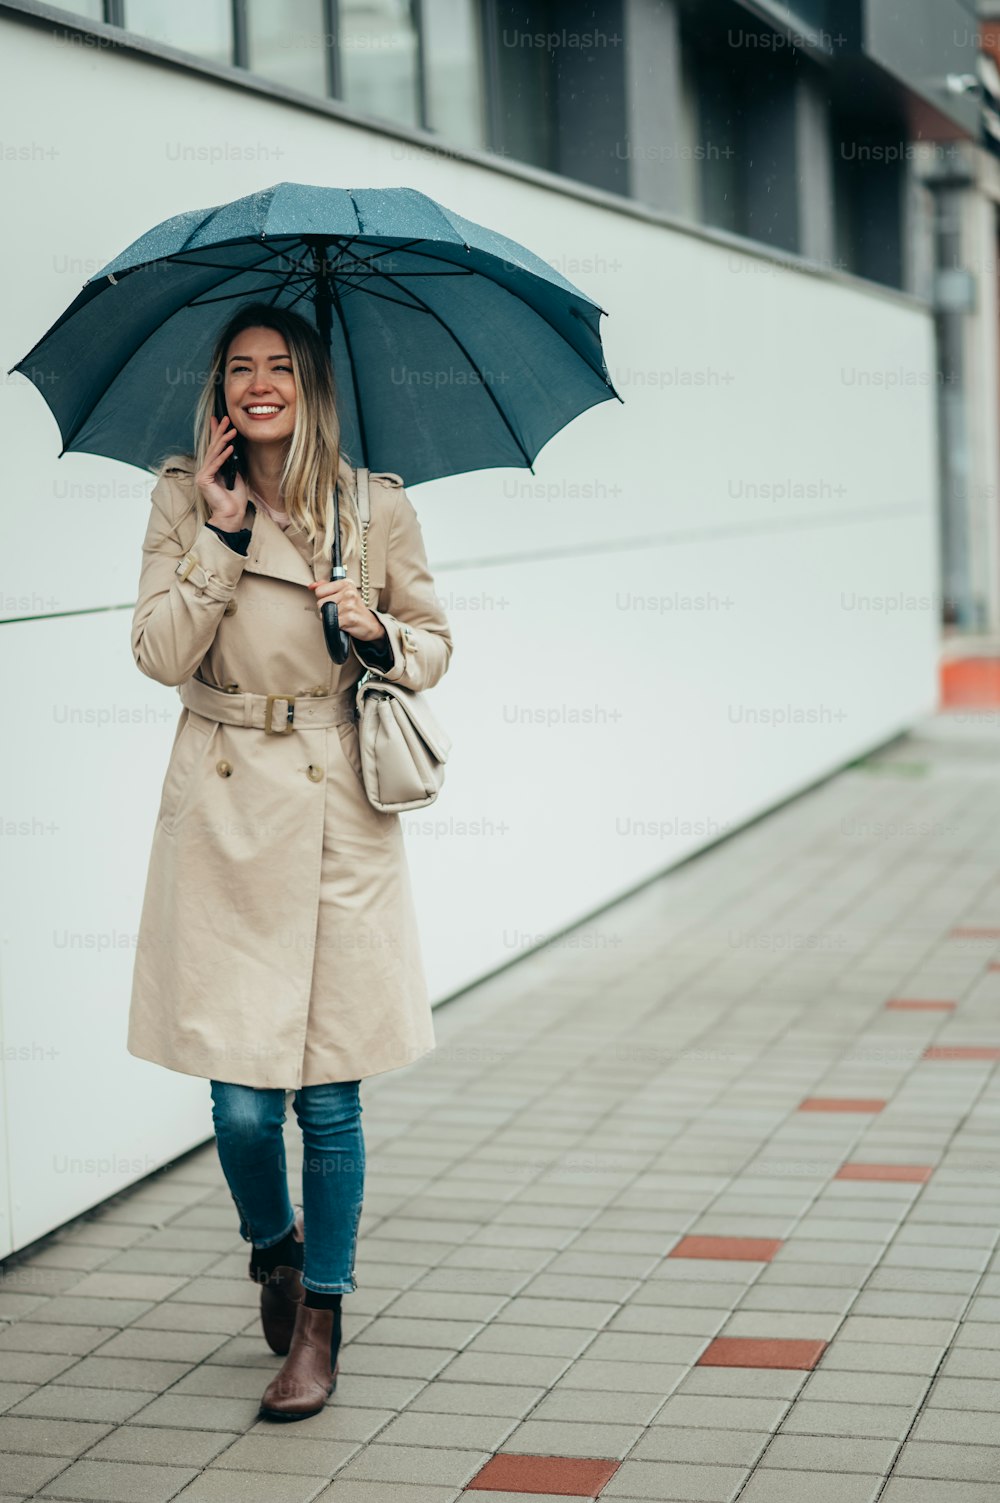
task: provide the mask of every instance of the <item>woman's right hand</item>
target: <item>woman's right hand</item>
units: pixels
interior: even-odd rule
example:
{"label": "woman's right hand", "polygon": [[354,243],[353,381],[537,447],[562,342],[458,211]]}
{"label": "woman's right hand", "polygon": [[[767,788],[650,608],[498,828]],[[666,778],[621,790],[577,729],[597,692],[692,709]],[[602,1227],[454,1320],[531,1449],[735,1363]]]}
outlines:
{"label": "woman's right hand", "polygon": [[234,487],[231,492],[217,476],[221,465],[231,456],[237,431],[228,416],[221,420],[210,414],[212,435],[203,464],[195,476],[195,481],[211,512],[211,521],[225,531],[238,531],[243,528],[249,495],[243,476],[237,471]]}

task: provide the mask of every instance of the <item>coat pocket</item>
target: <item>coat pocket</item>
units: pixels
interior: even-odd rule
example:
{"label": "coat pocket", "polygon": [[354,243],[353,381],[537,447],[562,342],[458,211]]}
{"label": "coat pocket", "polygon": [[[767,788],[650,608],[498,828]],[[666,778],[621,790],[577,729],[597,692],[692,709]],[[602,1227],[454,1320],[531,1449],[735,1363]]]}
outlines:
{"label": "coat pocket", "polygon": [[188,709],[185,718],[179,723],[163,784],[158,820],[167,831],[172,831],[189,801],[215,722]]}
{"label": "coat pocket", "polygon": [[341,748],[345,758],[357,777],[363,790],[364,786],[358,727],[354,721],[348,721],[339,723],[336,728]]}

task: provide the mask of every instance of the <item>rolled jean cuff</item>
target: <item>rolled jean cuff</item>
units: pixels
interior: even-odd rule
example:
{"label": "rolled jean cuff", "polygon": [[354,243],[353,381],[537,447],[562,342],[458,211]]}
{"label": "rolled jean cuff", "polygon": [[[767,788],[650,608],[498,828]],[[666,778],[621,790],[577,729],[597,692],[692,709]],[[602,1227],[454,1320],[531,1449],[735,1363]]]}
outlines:
{"label": "rolled jean cuff", "polygon": [[292,1220],[284,1231],[278,1235],[269,1239],[262,1241],[256,1239],[250,1235],[244,1233],[244,1239],[248,1241],[260,1251],[264,1251],[276,1245],[281,1242],[293,1231],[295,1223],[294,1214]]}
{"label": "rolled jean cuff", "polygon": [[357,1279],[353,1275],[350,1283],[319,1284],[303,1276],[301,1280],[303,1288],[311,1290],[316,1293],[329,1294],[354,1292],[358,1288]]}

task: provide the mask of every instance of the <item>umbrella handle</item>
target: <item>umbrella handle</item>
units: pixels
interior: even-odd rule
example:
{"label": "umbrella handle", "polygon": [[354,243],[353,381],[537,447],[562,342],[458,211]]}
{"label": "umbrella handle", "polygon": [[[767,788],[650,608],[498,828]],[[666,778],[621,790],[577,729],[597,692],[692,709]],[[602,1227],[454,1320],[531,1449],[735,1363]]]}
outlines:
{"label": "umbrella handle", "polygon": [[326,645],[331,659],[338,664],[344,663],[347,659],[350,649],[350,639],[347,633],[339,628],[337,604],[332,601],[326,601],[323,605],[321,614]]}
{"label": "umbrella handle", "polygon": [[[331,659],[338,664],[346,663],[350,650],[350,636],[339,628],[339,618],[337,604],[329,599],[322,606],[321,615],[326,646]],[[331,579],[346,578],[347,570],[338,565],[331,570]]]}

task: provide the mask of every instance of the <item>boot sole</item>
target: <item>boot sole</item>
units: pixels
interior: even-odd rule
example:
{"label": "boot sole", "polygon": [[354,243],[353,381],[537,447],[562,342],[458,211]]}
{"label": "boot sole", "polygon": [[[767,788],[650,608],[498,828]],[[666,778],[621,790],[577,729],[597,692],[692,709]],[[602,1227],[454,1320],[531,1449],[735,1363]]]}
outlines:
{"label": "boot sole", "polygon": [[322,1412],[330,1395],[335,1392],[337,1384],[335,1379],[323,1402],[319,1406],[307,1410],[289,1411],[280,1411],[267,1408],[262,1405],[259,1410],[258,1417],[280,1422],[292,1422],[312,1417]]}

